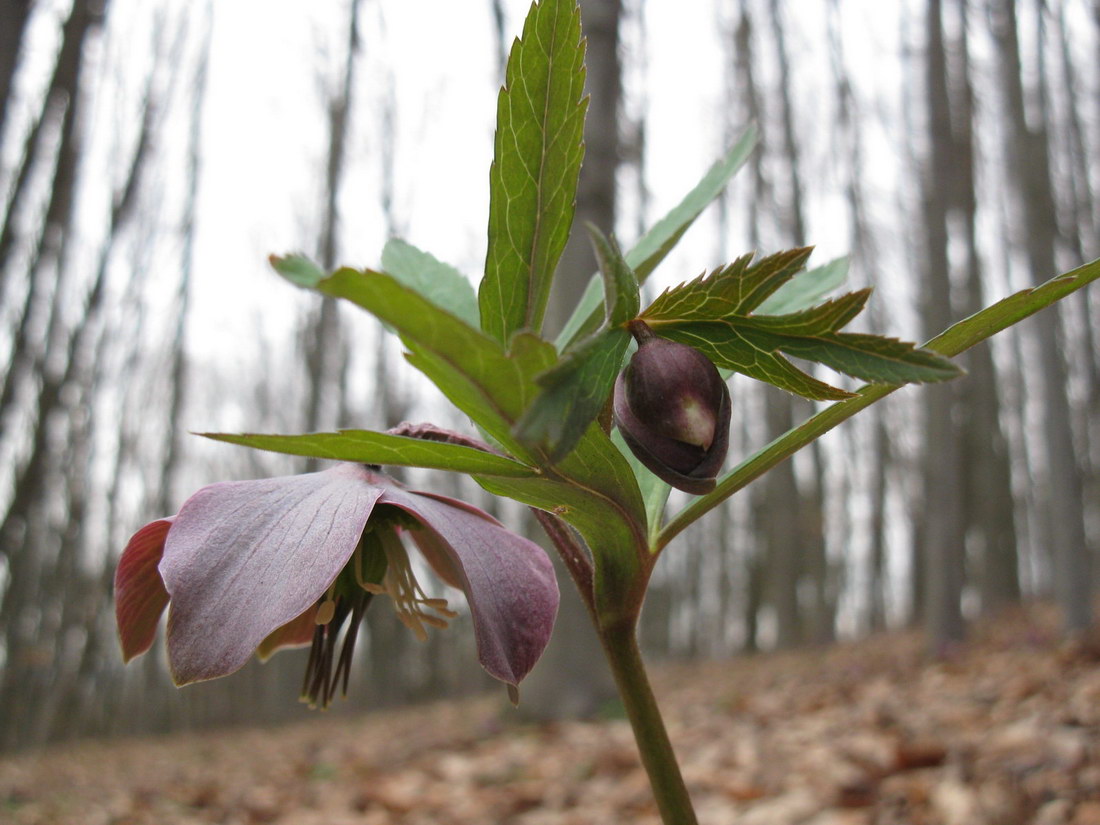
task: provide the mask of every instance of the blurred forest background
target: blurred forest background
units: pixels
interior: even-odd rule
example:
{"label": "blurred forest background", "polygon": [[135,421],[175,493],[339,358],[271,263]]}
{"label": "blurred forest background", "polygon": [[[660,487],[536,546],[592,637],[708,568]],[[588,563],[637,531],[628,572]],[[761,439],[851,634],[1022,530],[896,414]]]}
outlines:
{"label": "blurred forest background", "polygon": [[[368,317],[285,285],[266,269],[265,254],[302,249],[325,264],[377,265],[386,239],[403,237],[477,278],[482,265],[495,97],[508,47],[526,12],[527,0],[345,0],[341,3],[145,0],[0,0],[0,709],[0,750],[72,738],[295,718],[303,657],[290,652],[224,680],[176,691],[158,650],[124,669],[113,628],[113,567],[129,535],[207,482],[308,470],[307,462],[202,441],[188,430],[300,431],[427,420],[461,428]],[[1095,0],[824,0],[797,4],[780,0],[583,0],[592,99],[578,217],[615,231],[626,246],[676,202],[750,121],[759,125],[763,143],[726,193],[655,276],[651,290],[695,276],[740,254],[816,242],[818,263],[849,254],[851,287],[876,286],[868,326],[921,341],[988,303],[1100,255],[1100,3]],[[704,658],[830,642],[892,626],[923,624],[933,651],[964,638],[967,621],[1029,598],[1056,598],[1068,633],[1090,627],[1091,572],[1100,544],[1100,293],[1092,288],[964,356],[968,377],[949,385],[901,391],[803,452],[677,541],[658,570],[644,616],[643,638],[651,657]],[[468,622],[418,644],[381,605],[369,612],[351,695],[335,712],[484,690]],[[602,690],[567,605],[551,662],[532,677],[532,713],[591,711]],[[735,376],[731,457],[738,460],[813,411],[811,404]],[[558,314],[595,267],[581,243],[563,260]],[[493,507],[482,492],[440,475],[431,485]],[[512,526],[533,523],[516,507],[499,513]]]}

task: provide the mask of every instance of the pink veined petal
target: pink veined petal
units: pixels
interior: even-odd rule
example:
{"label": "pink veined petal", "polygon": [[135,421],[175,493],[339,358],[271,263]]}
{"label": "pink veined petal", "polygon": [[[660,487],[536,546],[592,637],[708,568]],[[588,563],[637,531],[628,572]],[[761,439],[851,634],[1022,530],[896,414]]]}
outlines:
{"label": "pink veined petal", "polygon": [[413,538],[428,549],[427,558],[432,561],[432,551],[446,551],[450,562],[463,578],[463,588],[472,612],[480,662],[490,675],[508,684],[518,685],[538,660],[550,638],[559,600],[559,593],[552,565],[544,550],[536,544],[505,529],[483,514],[477,515],[469,505],[457,507],[436,498],[389,486],[380,501],[403,508],[417,519],[440,540],[423,544],[414,531]]}
{"label": "pink veined petal", "polygon": [[325,471],[304,475],[210,485],[197,492],[181,508],[166,543],[160,571],[171,598],[168,628],[168,652],[173,677],[179,685],[226,675],[240,668],[269,634],[304,613],[324,593],[351,557],[383,488],[373,482],[377,477],[360,465],[344,464]]}
{"label": "pink veined petal", "polygon": [[157,568],[163,553],[166,537],[175,517],[169,517],[152,522],[144,526],[131,537],[120,558],[114,580],[116,620],[125,663],[147,651],[152,645],[161,616],[168,602],[169,597]]}

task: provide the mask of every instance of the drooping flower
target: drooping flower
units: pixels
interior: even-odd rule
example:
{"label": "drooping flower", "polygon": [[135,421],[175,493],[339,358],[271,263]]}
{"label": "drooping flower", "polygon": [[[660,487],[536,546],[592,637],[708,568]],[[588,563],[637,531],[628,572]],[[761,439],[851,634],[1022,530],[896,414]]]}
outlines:
{"label": "drooping flower", "polygon": [[690,346],[657,337],[643,321],[635,320],[628,326],[638,342],[638,348],[616,381],[613,402],[614,418],[626,443],[641,463],[672,487],[700,495],[714,488],[716,475],[726,457],[731,411],[729,391],[713,363],[704,355]]}
{"label": "drooping flower", "polygon": [[[558,603],[558,590],[551,563],[540,546],[511,532],[482,510],[450,497],[409,490],[372,467],[345,463],[317,473],[260,480],[216,483],[201,489],[185,502],[176,516],[153,521],[134,534],[122,554],[115,577],[116,615],[125,661],[150,649],[163,610],[168,607],[167,646],[172,677],[178,685],[224,676],[242,667],[254,652],[265,658],[281,647],[313,644],[302,697],[325,706],[339,687],[346,689],[355,637],[366,606],[375,595],[389,595],[401,621],[422,639],[428,627],[443,627],[456,615],[443,600],[427,597],[414,576],[404,537],[408,537],[441,580],[464,591],[471,611],[480,662],[491,675],[507,684],[511,693],[536,662],[549,639]],[[339,653],[337,639],[346,622]]]}

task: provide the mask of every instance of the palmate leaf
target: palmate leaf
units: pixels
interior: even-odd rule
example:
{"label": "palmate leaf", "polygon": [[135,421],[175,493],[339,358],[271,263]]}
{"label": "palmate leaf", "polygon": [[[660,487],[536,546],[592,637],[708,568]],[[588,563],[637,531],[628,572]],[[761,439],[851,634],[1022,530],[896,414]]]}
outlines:
{"label": "palmate leaf", "polygon": [[[748,457],[722,477],[713,491],[694,500],[663,527],[653,543],[654,552],[660,552],[676,536],[723,501],[822,435],[898,389],[899,384],[868,384],[851,398],[827,407]],[[955,324],[923,345],[923,350],[948,357],[955,356],[1051,305],[1100,278],[1100,258],[1035,286],[1016,293]]]}
{"label": "palmate leaf", "polygon": [[[798,272],[760,304],[759,310],[773,314],[795,312],[809,307],[842,284],[847,277],[848,263],[847,258],[840,258],[810,270]],[[656,536],[661,524],[661,518],[672,487],[656,476],[637,460],[622,439],[620,432],[617,428],[612,434],[612,438],[631,464],[645,503],[651,538]],[[798,372],[791,380],[801,383],[807,377]],[[786,365],[780,365],[775,370],[783,374],[787,373]],[[814,384],[824,390],[828,385]],[[724,369],[727,378],[730,369]]]}
{"label": "palmate leaf", "polygon": [[[707,205],[720,195],[731,178],[743,165],[758,142],[758,130],[751,125],[677,205],[649,229],[625,255],[625,261],[634,270],[639,282],[643,282],[675,245]],[[569,320],[555,342],[561,352],[569,345],[595,330],[601,323],[602,280],[598,274],[593,276]]]}
{"label": "palmate leaf", "polygon": [[536,379],[542,391],[524,414],[516,428],[516,434],[524,443],[542,448],[553,463],[561,460],[576,444],[607,403],[631,338],[623,325],[636,316],[640,309],[639,286],[635,274],[626,263],[617,245],[592,226],[588,226],[604,282],[605,320],[600,329],[567,349],[558,363]]}
{"label": "palmate leaf", "polygon": [[583,99],[584,75],[584,45],[581,38],[580,15],[576,3],[543,0],[532,5],[521,36],[514,42],[507,65],[505,86],[499,94],[493,161],[490,172],[490,211],[485,275],[478,292],[482,328],[506,347],[514,333],[524,328],[538,333],[545,312],[552,276],[569,234],[575,209],[575,196],[583,150],[582,136],[587,99]]}
{"label": "palmate leaf", "polygon": [[[737,371],[813,400],[839,400],[851,396],[849,392],[826,383],[793,366],[783,355],[805,358],[866,381],[892,384],[948,380],[962,372],[949,360],[912,344],[881,336],[839,332],[864,308],[870,290],[856,291],[810,308],[781,315],[752,314],[795,276],[810,253],[806,248],[767,257],[754,266],[744,257],[710,275],[665,291],[641,316],[657,334],[693,346],[708,356],[717,366]],[[798,304],[790,297],[788,305]]]}

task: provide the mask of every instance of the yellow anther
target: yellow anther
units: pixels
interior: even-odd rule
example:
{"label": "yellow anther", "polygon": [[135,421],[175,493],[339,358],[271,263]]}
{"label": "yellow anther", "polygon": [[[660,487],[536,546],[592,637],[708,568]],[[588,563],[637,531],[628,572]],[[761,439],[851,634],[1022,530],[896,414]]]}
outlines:
{"label": "yellow anther", "polygon": [[318,607],[317,613],[315,615],[315,623],[318,625],[325,625],[332,621],[334,617],[336,608],[335,593],[336,583],[334,581],[325,594],[324,600]]}
{"label": "yellow anther", "polygon": [[420,642],[427,639],[426,626],[442,629],[448,627],[448,620],[456,618],[458,613],[447,608],[447,599],[428,597],[417,581],[402,541],[394,530],[384,530],[376,534],[386,558],[386,571],[380,584],[365,581],[362,572],[362,559],[355,566],[356,577],[359,584],[365,591],[377,595],[385,594],[390,597],[399,620],[414,633]]}

